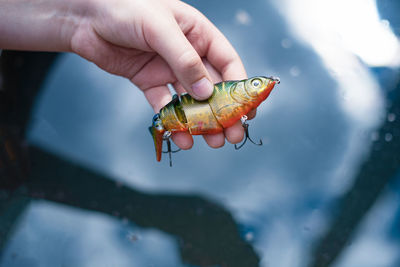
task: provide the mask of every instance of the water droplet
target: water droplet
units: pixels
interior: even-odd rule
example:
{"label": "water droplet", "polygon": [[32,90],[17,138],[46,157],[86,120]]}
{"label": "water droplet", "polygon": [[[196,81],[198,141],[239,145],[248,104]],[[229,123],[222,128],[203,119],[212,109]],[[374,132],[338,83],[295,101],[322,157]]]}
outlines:
{"label": "water droplet", "polygon": [[290,68],[290,74],[294,77],[295,77],[299,76],[301,72],[299,68],[296,66],[292,66],[294,67]]}
{"label": "water droplet", "polygon": [[390,26],[390,22],[387,20],[384,19],[380,21],[382,25],[386,28],[389,28]]}
{"label": "water droplet", "polygon": [[397,116],[393,113],[389,113],[387,116],[387,120],[390,122],[391,122],[395,121],[396,117]]}
{"label": "water droplet", "polygon": [[245,240],[249,242],[253,241],[254,239],[254,234],[251,232],[249,232],[245,234]]}
{"label": "water droplet", "polygon": [[236,12],[235,19],[238,24],[245,25],[250,25],[251,23],[251,18],[248,12],[244,10],[239,10]]}
{"label": "water droplet", "polygon": [[389,142],[392,141],[393,137],[394,136],[390,133],[386,133],[385,136],[385,141]]}
{"label": "water droplet", "polygon": [[134,233],[130,232],[131,233],[128,233],[127,237],[129,241],[133,242],[131,243],[138,241],[140,238],[140,236]]}
{"label": "water droplet", "polygon": [[292,47],[292,41],[290,39],[286,38],[285,38],[281,40],[281,45],[282,47],[287,49]]}

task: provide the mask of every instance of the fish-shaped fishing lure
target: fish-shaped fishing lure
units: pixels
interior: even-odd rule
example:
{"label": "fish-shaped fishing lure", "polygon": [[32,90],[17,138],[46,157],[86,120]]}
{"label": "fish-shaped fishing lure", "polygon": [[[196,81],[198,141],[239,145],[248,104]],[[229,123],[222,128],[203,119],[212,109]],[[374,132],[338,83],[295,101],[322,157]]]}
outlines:
{"label": "fish-shaped fishing lure", "polygon": [[163,140],[167,141],[168,148],[168,152],[171,153],[171,148],[169,138],[173,132],[187,131],[192,135],[198,135],[218,133],[231,126],[237,121],[242,119],[242,123],[246,130],[246,141],[248,137],[247,125],[244,121],[248,118],[245,115],[251,110],[258,107],[269,95],[276,83],[280,82],[279,78],[258,76],[248,79],[237,81],[226,81],[215,84],[213,94],[209,99],[202,101],[195,100],[188,94],[183,94],[179,97],[175,94],[172,100],[160,110],[160,112],[153,117],[152,125],[149,129],[154,141],[157,161],[161,161]]}

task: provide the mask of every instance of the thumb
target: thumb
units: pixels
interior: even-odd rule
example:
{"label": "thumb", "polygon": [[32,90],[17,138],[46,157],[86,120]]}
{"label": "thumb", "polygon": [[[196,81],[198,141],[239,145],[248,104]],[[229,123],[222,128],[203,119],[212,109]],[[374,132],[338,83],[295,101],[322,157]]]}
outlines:
{"label": "thumb", "polygon": [[204,100],[211,96],[213,89],[213,84],[211,78],[204,65],[199,55],[185,36],[175,20],[168,24],[161,30],[156,30],[148,42],[151,47],[164,58],[172,70],[178,80],[189,94],[198,100]]}

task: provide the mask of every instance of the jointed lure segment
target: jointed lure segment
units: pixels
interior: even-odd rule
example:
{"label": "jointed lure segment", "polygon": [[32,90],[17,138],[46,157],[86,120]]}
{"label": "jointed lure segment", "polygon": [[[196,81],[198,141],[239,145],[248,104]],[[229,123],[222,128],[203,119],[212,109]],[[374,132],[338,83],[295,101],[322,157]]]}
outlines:
{"label": "jointed lure segment", "polygon": [[[214,91],[212,95],[209,99],[202,101],[197,101],[187,94],[183,94],[180,98],[175,94],[172,101],[162,108],[159,113],[154,116],[152,125],[149,129],[152,135],[154,142],[156,151],[157,161],[161,160],[163,140],[167,141],[168,148],[167,152],[171,153],[170,142],[169,138],[172,132],[187,131],[192,135],[211,134],[221,132],[226,128],[231,126],[243,117],[242,124],[245,128],[246,132],[246,137],[245,142],[248,138],[253,143],[248,134],[248,125],[244,116],[251,110],[259,106],[269,95],[276,83],[280,82],[279,78],[258,76],[249,79],[237,81],[225,81],[214,85]],[[236,148],[241,147],[243,144]]]}

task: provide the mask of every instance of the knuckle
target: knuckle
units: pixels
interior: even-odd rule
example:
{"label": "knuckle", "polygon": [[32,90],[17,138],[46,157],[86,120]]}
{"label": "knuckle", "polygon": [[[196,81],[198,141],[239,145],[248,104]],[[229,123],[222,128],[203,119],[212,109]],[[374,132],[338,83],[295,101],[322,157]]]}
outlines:
{"label": "knuckle", "polygon": [[178,64],[182,70],[183,71],[189,71],[195,69],[199,69],[201,66],[202,62],[198,54],[193,50],[192,51],[188,51],[182,54],[178,60]]}

